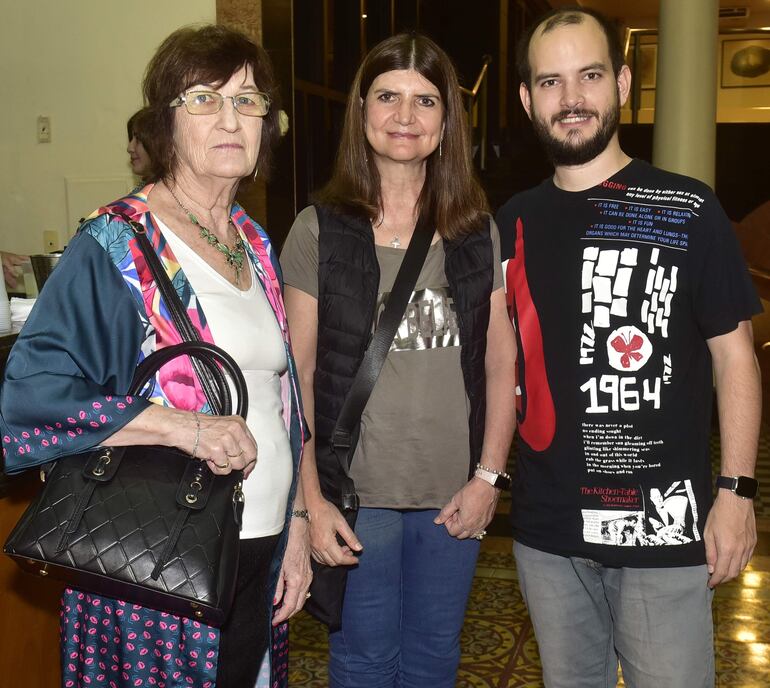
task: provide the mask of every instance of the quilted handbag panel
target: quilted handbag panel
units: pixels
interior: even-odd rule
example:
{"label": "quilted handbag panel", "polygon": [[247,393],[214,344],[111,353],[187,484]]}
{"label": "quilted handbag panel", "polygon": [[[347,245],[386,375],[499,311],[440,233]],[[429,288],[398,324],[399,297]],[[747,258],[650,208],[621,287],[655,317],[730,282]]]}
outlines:
{"label": "quilted handbag panel", "polygon": [[115,474],[108,480],[96,484],[75,530],[67,537],[65,550],[61,551],[62,534],[70,521],[89,482],[83,475],[83,466],[95,453],[68,456],[58,460],[49,474],[42,493],[22,517],[6,543],[5,551],[26,569],[62,579],[78,587],[218,625],[223,622],[232,599],[238,562],[239,527],[242,504],[239,500],[241,475],[213,476],[204,465],[206,477],[212,483],[205,508],[189,511],[175,545],[156,581],[151,576],[182,509],[177,502],[181,484],[191,461],[190,456],[166,447],[126,447]]}

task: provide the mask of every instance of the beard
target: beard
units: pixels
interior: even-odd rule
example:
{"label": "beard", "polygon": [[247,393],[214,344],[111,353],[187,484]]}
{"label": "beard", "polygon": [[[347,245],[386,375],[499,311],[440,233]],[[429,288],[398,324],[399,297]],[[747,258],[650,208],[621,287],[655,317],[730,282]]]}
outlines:
{"label": "beard", "polygon": [[565,139],[559,139],[554,136],[551,129],[543,118],[541,118],[532,106],[532,124],[537,137],[554,166],[574,166],[586,164],[603,152],[619,128],[620,114],[620,104],[617,95],[615,101],[602,116],[595,110],[579,109],[563,110],[551,117],[551,127],[565,117],[576,116],[594,117],[599,121],[599,126],[596,132],[591,138],[585,139],[582,133],[577,131],[569,131]]}

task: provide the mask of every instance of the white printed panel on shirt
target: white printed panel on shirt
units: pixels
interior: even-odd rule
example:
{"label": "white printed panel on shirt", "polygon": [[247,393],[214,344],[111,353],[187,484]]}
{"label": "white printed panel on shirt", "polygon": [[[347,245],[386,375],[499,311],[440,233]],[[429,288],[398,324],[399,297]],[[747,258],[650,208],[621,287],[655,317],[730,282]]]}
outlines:
{"label": "white printed panel on shirt", "polygon": [[589,365],[593,362],[595,328],[611,328],[613,317],[625,319],[628,315],[628,302],[629,288],[634,268],[637,264],[638,248],[616,249],[601,249],[596,246],[586,246],[583,251],[583,259],[581,275],[581,310],[583,314],[590,315],[590,339],[594,341],[588,342],[585,326],[580,349],[580,365]]}
{"label": "white printed panel on shirt", "polygon": [[651,487],[642,502],[635,496],[640,494],[638,488],[600,487],[582,487],[581,493],[585,500],[602,504],[596,508],[585,508],[581,510],[583,525],[583,540],[588,543],[615,546],[654,546],[679,545],[701,540],[698,510],[690,480],[674,481],[667,489]]}

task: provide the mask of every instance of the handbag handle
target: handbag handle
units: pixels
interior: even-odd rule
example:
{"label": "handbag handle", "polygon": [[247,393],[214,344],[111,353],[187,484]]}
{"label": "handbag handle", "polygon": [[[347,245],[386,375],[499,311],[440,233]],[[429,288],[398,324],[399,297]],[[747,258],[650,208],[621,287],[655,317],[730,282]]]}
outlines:
{"label": "handbag handle", "polygon": [[[130,226],[145,260],[145,264],[150,271],[171,318],[182,340],[186,342],[198,342],[202,341],[186,310],[159,259],[143,225],[122,213],[112,213]],[[231,404],[229,388],[218,380],[212,377],[212,369],[202,364],[198,358],[192,358],[191,362],[209,406],[215,415],[229,415],[223,413],[225,406]]]}
{"label": "handbag handle", "polygon": [[130,394],[137,395],[162,366],[179,356],[186,355],[200,362],[212,376],[218,389],[220,397],[223,401],[222,415],[232,415],[232,402],[228,384],[220,365],[233,382],[237,395],[237,405],[236,414],[246,420],[248,407],[248,392],[243,374],[235,360],[225,351],[216,345],[203,341],[184,342],[157,350],[147,357],[137,366],[130,390]]}

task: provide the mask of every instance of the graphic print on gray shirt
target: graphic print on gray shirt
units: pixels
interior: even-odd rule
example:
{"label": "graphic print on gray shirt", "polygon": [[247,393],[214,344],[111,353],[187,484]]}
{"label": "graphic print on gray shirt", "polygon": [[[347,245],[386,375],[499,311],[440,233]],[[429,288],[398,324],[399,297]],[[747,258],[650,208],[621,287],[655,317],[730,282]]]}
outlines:
{"label": "graphic print on gray shirt", "polygon": [[[386,361],[362,417],[360,440],[350,468],[363,506],[385,508],[441,508],[467,481],[469,460],[468,419],[469,407],[461,372],[459,334],[452,296],[444,270],[445,255],[442,240],[431,246]],[[281,259],[285,283],[316,298],[318,294],[318,222],[315,208],[309,206],[298,215],[283,248]],[[405,249],[375,246],[380,269],[376,322],[383,309],[404,255]],[[492,231],[495,271],[492,290],[503,288],[498,231],[493,222]]]}

